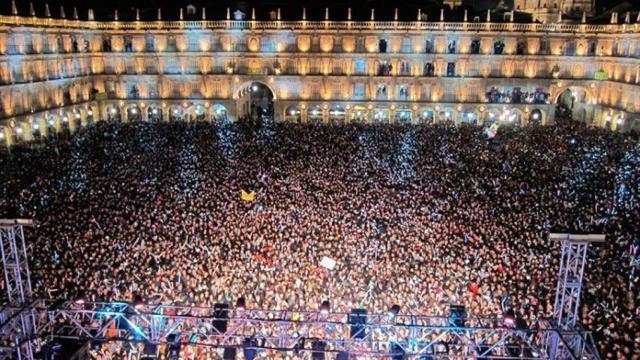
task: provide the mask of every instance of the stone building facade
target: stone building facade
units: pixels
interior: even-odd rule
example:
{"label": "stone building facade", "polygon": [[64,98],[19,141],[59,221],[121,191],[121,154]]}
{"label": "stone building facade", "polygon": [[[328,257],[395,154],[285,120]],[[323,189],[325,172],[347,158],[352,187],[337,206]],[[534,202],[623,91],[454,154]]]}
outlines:
{"label": "stone building facade", "polygon": [[104,22],[0,15],[0,141],[8,144],[67,128],[72,131],[90,122],[110,118],[123,121],[216,120],[232,121],[248,113],[251,92],[258,86],[271,94],[274,120],[329,123],[354,121],[430,123],[444,121],[481,123],[491,121],[522,124],[532,121],[552,123],[558,102],[572,109],[573,117],[593,125],[622,130],[640,129],[640,24],[565,24],[468,22],[330,21],[285,21],[231,20],[229,13],[226,20]]}

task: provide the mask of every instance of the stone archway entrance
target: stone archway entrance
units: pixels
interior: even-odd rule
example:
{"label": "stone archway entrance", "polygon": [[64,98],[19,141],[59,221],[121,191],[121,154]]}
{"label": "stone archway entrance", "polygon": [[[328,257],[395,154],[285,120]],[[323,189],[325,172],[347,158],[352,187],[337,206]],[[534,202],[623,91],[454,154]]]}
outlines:
{"label": "stone archway entrance", "polygon": [[563,118],[570,118],[583,121],[587,119],[588,108],[592,101],[592,95],[589,90],[581,86],[569,86],[558,92],[556,96],[556,116]]}
{"label": "stone archway entrance", "polygon": [[272,121],[274,116],[274,105],[275,95],[270,87],[263,83],[258,81],[253,81],[241,84],[236,91],[234,97],[236,100],[236,106],[238,119],[249,119],[253,121]]}

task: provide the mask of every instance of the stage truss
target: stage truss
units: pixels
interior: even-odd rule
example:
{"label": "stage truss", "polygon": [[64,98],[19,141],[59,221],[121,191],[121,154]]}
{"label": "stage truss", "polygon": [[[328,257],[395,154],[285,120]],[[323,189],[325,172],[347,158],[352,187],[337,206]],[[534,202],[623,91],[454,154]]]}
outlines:
{"label": "stage truss", "polygon": [[[121,341],[160,345],[175,344],[216,348],[255,349],[265,351],[337,354],[348,354],[350,358],[402,356],[409,358],[425,357],[455,359],[481,358],[490,359],[551,359],[546,350],[548,337],[553,336],[567,349],[570,345],[565,339],[580,338],[585,345],[575,352],[566,352],[564,359],[596,359],[590,332],[555,329],[548,321],[539,321],[525,329],[517,329],[506,325],[503,318],[467,318],[463,327],[453,325],[451,318],[403,315],[377,314],[364,316],[367,323],[353,330],[347,313],[300,312],[263,310],[229,310],[221,312],[215,308],[156,305],[133,305],[125,302],[87,303],[64,302],[59,304],[37,304],[32,308],[37,314],[37,333],[52,339],[76,339],[85,341],[108,342]],[[362,337],[352,337],[355,330]],[[227,322],[226,329],[221,328],[222,322]]]}
{"label": "stage truss", "polygon": [[[51,303],[40,300],[33,301],[23,227],[33,225],[29,220],[0,220],[1,254],[8,301],[0,313],[0,359],[32,360],[42,341],[54,342],[58,339],[99,342],[142,343],[146,345],[174,345],[229,349],[320,354],[325,358],[351,359],[380,357],[434,359],[554,359],[598,360],[599,356],[590,333],[575,326],[588,244],[596,238],[579,238],[566,234],[552,234],[552,239],[562,240],[563,255],[553,320],[542,320],[525,326],[511,319],[473,317],[461,319],[395,314],[357,315],[364,323],[352,324],[353,315],[343,313],[232,309],[224,310],[214,308],[120,302],[86,302],[82,299]],[[523,328],[514,328],[515,323]]]}
{"label": "stage truss", "polygon": [[0,358],[14,358],[20,360],[31,360],[34,356],[31,340],[35,332],[35,311],[30,305],[33,298],[28,261],[25,243],[24,226],[33,226],[32,220],[14,219],[8,220],[0,218],[0,258],[2,262],[4,279],[4,288],[6,293],[5,306],[0,313],[0,340],[4,340],[0,345]]}

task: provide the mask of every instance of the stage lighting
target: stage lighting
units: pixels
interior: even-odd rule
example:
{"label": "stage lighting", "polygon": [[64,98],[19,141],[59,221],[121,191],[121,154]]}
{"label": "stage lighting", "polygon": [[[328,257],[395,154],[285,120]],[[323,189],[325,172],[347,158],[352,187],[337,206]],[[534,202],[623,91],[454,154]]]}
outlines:
{"label": "stage lighting", "polygon": [[398,315],[400,311],[400,306],[396,304],[393,304],[388,313],[390,315],[388,316],[394,317]]}
{"label": "stage lighting", "polygon": [[328,314],[330,311],[330,302],[327,300],[326,300],[322,302],[320,306],[320,312],[323,314]]}
{"label": "stage lighting", "polygon": [[135,310],[140,310],[144,307],[144,303],[141,296],[140,295],[136,295],[134,298],[133,306]]}
{"label": "stage lighting", "polygon": [[505,312],[503,318],[504,326],[509,327],[514,327],[516,322],[515,315],[514,311],[510,309]]}
{"label": "stage lighting", "polygon": [[245,298],[243,297],[239,297],[236,302],[236,310],[239,311],[243,311],[246,309],[246,305]]}
{"label": "stage lighting", "polygon": [[75,301],[75,304],[80,305],[84,305],[86,303],[86,299],[84,295],[80,295]]}

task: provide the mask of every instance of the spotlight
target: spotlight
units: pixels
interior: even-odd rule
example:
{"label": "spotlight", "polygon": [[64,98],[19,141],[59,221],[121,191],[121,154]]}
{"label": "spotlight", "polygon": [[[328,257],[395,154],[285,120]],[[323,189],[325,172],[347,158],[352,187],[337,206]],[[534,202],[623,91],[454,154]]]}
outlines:
{"label": "spotlight", "polygon": [[152,110],[152,114],[155,115],[159,114],[158,113],[158,109],[157,108],[153,108]]}
{"label": "spotlight", "polygon": [[330,302],[327,300],[326,300],[322,302],[320,306],[320,313],[323,314],[328,314],[330,310]]}
{"label": "spotlight", "polygon": [[93,111],[92,110],[88,110],[90,111],[87,111],[87,113],[89,116],[93,115]]}
{"label": "spotlight", "polygon": [[246,308],[246,304],[245,299],[244,297],[240,297],[237,299],[236,306],[236,310],[239,311],[244,311]]}
{"label": "spotlight", "polygon": [[76,119],[80,119],[81,115],[79,113],[75,113],[75,115],[74,115]]}
{"label": "spotlight", "polygon": [[259,89],[257,85],[254,84],[252,87],[252,91],[256,92],[257,90],[258,92],[258,88]]}
{"label": "spotlight", "polygon": [[115,114],[116,113],[116,109],[114,108],[110,108],[110,112],[111,114]]}
{"label": "spotlight", "polygon": [[66,123],[67,121],[68,123],[68,117],[67,116],[63,116],[62,121]]}
{"label": "spotlight", "polygon": [[136,295],[134,298],[133,306],[135,310],[140,310],[144,307],[144,303],[141,296],[140,295]]}
{"label": "spotlight", "polygon": [[394,317],[398,315],[400,311],[400,306],[396,304],[394,304],[390,309],[388,314],[390,315],[388,316]]}
{"label": "spotlight", "polygon": [[39,125],[37,124],[33,124],[33,128],[34,130],[38,130],[39,129]]}
{"label": "spotlight", "polygon": [[131,111],[132,114],[137,114],[137,109],[136,108],[132,108]]}

